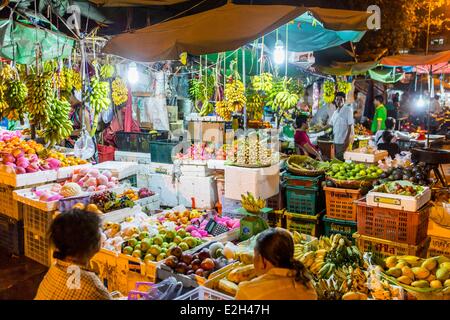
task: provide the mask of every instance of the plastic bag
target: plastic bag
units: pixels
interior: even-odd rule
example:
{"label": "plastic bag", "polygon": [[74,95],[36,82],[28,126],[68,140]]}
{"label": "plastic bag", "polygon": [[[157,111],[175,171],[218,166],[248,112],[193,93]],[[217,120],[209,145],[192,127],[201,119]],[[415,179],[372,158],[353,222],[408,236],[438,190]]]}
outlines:
{"label": "plastic bag", "polygon": [[[142,300],[172,300],[181,295],[183,289],[183,285],[180,281],[179,283],[174,277],[170,277],[157,284],[141,282],[136,283],[136,290],[131,290],[128,297],[129,300],[137,300],[137,296]],[[146,285],[150,287],[147,292],[139,291],[137,289],[142,285]]]}
{"label": "plastic bag", "polygon": [[95,145],[92,138],[88,133],[87,130],[83,129],[81,133],[79,138],[77,140],[74,147],[74,154],[75,156],[85,160],[90,158],[94,156],[95,152]]}

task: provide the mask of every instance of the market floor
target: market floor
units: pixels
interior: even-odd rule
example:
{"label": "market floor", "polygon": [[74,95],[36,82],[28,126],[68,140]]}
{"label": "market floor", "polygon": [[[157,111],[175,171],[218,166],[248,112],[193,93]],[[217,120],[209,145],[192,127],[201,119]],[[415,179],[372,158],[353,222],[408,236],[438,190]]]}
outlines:
{"label": "market floor", "polygon": [[47,271],[47,267],[39,264],[23,256],[19,257],[13,257],[0,250],[0,300],[32,300],[36,294],[39,284]]}

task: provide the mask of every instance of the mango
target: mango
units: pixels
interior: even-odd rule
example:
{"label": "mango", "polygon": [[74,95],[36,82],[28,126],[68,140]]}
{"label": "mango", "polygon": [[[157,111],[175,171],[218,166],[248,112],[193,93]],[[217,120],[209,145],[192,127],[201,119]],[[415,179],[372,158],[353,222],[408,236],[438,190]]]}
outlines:
{"label": "mango", "polygon": [[450,262],[444,262],[440,264],[439,267],[440,268],[444,268],[448,270],[450,270]]}
{"label": "mango", "polygon": [[450,258],[448,258],[445,256],[439,256],[437,257],[436,257],[439,264],[441,264],[445,262],[450,262]]}
{"label": "mango", "polygon": [[450,278],[450,271],[448,269],[440,267],[436,272],[436,278],[441,281],[445,281]]}
{"label": "mango", "polygon": [[408,285],[410,285],[412,283],[412,279],[409,277],[404,275],[399,277],[398,276],[397,280],[402,283]]}
{"label": "mango", "polygon": [[408,266],[404,266],[402,269],[402,275],[405,276],[409,277],[412,280],[410,281],[414,281],[415,277],[415,276],[412,270]]}
{"label": "mango", "polygon": [[429,258],[424,261],[421,266],[426,269],[430,271],[434,270],[437,266],[437,260],[433,258]]}
{"label": "mango", "polygon": [[402,270],[401,268],[393,267],[395,268],[391,268],[386,271],[386,275],[387,274],[396,278],[400,277],[401,275],[402,277]]}
{"label": "mango", "polygon": [[410,267],[410,264],[404,261],[400,261],[402,262],[398,262],[395,266],[395,268],[399,268],[402,269],[404,267]]}
{"label": "mango", "polygon": [[438,280],[434,280],[430,282],[430,287],[432,288],[439,289],[437,288],[442,288],[442,284],[441,281]]}
{"label": "mango", "polygon": [[430,274],[425,280],[428,280],[426,281],[430,282],[434,280],[436,280],[436,276],[434,274]]}
{"label": "mango", "polygon": [[430,275],[430,271],[429,270],[422,267],[415,267],[411,269],[414,274],[416,279],[422,280],[420,279],[425,279]]}
{"label": "mango", "polygon": [[385,259],[386,266],[389,268],[391,268],[395,267],[398,262],[398,259],[394,256],[390,256]]}
{"label": "mango", "polygon": [[425,280],[418,280],[420,281],[415,281],[411,283],[411,286],[421,288],[428,288],[429,286],[429,282]]}
{"label": "mango", "polygon": [[450,287],[450,279],[446,279],[448,280],[445,280],[444,285],[444,287]]}

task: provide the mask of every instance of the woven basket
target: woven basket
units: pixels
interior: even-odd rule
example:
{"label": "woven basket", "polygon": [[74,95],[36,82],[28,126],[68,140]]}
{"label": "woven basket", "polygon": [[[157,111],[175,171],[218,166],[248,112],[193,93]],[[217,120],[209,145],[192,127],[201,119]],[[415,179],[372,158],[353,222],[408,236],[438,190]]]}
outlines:
{"label": "woven basket", "polygon": [[387,275],[383,273],[382,277],[386,279],[390,282],[394,284],[403,288],[411,294],[418,300],[450,300],[450,291],[445,288],[418,288],[407,285],[400,282],[395,278],[391,276]]}
{"label": "woven basket", "polygon": [[310,157],[299,155],[294,155],[289,157],[289,158],[286,162],[288,171],[289,171],[297,175],[308,176],[318,176],[323,175],[326,171],[326,169],[318,170],[311,170],[295,168],[290,164],[291,162],[297,164],[303,163],[305,160],[309,158]]}
{"label": "woven basket", "polygon": [[327,176],[326,179],[333,182],[337,187],[344,188],[355,189],[359,189],[363,187],[368,187],[373,185],[374,181],[378,180],[377,179],[359,180],[338,180],[334,178]]}

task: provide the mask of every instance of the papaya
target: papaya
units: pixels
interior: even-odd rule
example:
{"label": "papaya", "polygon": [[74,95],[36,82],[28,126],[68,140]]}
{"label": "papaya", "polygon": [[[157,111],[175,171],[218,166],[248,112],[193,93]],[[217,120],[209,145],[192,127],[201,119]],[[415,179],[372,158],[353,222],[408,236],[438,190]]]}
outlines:
{"label": "papaya", "polygon": [[421,288],[428,288],[430,286],[428,282],[429,281],[423,280],[417,280],[419,281],[415,281],[411,283],[411,286]]}
{"label": "papaya", "polygon": [[429,270],[422,267],[415,267],[411,269],[414,274],[416,279],[422,280],[420,279],[425,279],[430,275],[430,271]]}
{"label": "papaya", "polygon": [[386,275],[387,274],[396,278],[400,277],[402,274],[402,270],[401,268],[393,267],[395,268],[391,268],[386,271]]}
{"label": "papaya", "polygon": [[423,262],[421,266],[426,269],[430,271],[434,270],[437,266],[437,260],[433,258],[429,258],[424,261]]}
{"label": "papaya", "polygon": [[441,281],[445,281],[450,278],[450,271],[448,269],[440,267],[436,272],[436,278]]}

